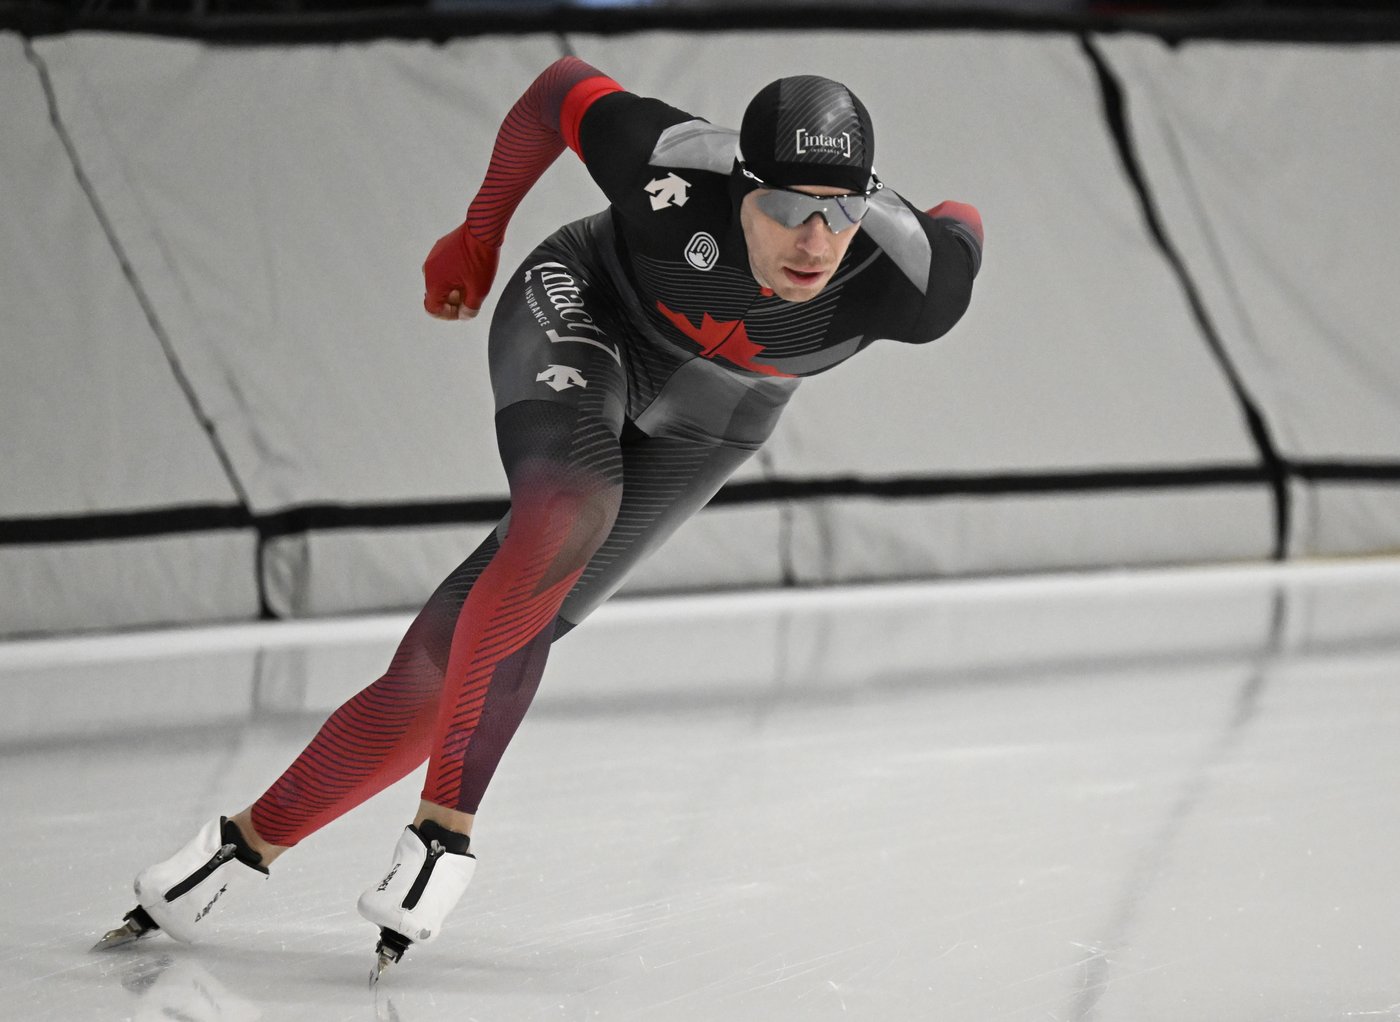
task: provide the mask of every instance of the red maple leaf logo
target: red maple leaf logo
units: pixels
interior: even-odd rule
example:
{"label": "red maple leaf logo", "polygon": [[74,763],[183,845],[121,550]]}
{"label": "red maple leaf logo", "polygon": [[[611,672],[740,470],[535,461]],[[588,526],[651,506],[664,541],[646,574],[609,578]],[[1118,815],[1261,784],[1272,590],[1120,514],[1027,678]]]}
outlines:
{"label": "red maple leaf logo", "polygon": [[754,361],[765,349],[748,337],[745,325],[742,320],[728,321],[717,321],[708,312],[704,312],[699,326],[693,325],[683,313],[674,312],[658,299],[657,308],[681,332],[700,346],[702,356],[712,358],[718,355],[730,362],[750,371],[772,376],[792,378],[792,374],[785,373],[769,365]]}

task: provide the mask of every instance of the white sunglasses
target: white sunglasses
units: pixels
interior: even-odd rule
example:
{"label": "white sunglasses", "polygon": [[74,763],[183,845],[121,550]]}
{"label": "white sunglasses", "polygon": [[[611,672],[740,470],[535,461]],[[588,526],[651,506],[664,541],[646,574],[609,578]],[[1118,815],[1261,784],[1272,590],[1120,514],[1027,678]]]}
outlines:
{"label": "white sunglasses", "polygon": [[831,196],[816,196],[794,189],[768,183],[740,163],[742,173],[765,189],[766,193],[756,197],[756,203],[762,212],[786,227],[794,228],[802,225],[815,214],[819,214],[832,232],[838,234],[860,223],[869,211],[870,198],[884,186],[872,172],[870,186],[863,192]]}

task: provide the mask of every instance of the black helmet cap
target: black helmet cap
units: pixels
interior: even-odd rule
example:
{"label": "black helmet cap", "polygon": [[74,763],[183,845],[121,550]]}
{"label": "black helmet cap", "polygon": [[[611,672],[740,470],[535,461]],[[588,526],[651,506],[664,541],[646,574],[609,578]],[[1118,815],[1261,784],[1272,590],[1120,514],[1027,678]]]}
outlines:
{"label": "black helmet cap", "polygon": [[758,92],[747,107],[741,124],[740,147],[743,161],[753,173],[774,186],[826,185],[864,192],[869,183],[873,162],[873,133],[869,115],[863,104],[845,85],[822,77],[806,75],[775,80]]}

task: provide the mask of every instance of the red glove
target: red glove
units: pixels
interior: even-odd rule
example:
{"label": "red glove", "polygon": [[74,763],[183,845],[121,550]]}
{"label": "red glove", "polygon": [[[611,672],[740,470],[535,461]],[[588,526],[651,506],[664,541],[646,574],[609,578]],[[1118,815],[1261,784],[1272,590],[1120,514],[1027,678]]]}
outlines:
{"label": "red glove", "polygon": [[436,241],[424,264],[425,289],[424,308],[436,318],[451,320],[472,318],[478,313],[494,279],[499,262],[499,248],[482,243],[468,229],[465,223]]}

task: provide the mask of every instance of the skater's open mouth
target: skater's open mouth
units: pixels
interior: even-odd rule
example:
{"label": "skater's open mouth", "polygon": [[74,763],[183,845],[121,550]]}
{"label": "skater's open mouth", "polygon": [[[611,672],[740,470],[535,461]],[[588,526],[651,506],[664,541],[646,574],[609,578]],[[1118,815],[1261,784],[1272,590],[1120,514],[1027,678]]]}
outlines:
{"label": "skater's open mouth", "polygon": [[784,272],[790,281],[799,285],[809,285],[815,282],[823,276],[824,271],[820,270],[800,270],[784,266]]}

